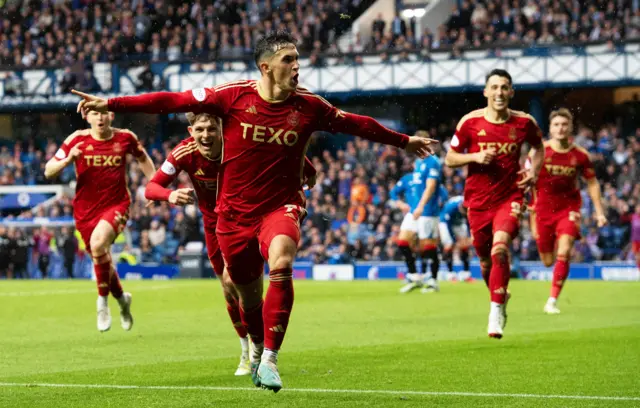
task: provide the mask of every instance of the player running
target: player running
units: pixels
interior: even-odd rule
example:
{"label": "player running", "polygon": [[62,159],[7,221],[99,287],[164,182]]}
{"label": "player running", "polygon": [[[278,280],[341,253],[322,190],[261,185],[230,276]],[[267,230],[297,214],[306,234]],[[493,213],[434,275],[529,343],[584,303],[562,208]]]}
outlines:
{"label": "player running", "polygon": [[400,227],[400,231],[396,242],[400,251],[404,257],[408,272],[405,277],[406,283],[400,290],[401,293],[407,293],[422,286],[423,281],[421,275],[417,272],[416,261],[414,253],[416,234],[418,229],[416,221],[413,216],[413,212],[417,206],[421,196],[421,189],[420,173],[415,172],[404,174],[391,190],[389,194],[390,199],[388,204],[393,208],[398,208],[405,214]]}
{"label": "player running", "polygon": [[[439,235],[438,231],[439,197],[441,182],[441,165],[440,160],[436,155],[439,147],[434,146],[434,155],[419,160],[415,170],[419,175],[418,184],[420,195],[419,201],[416,207],[412,209],[413,222],[417,222],[418,250],[421,256],[422,272],[425,277],[427,276],[427,261],[431,260],[431,274],[422,290],[423,293],[435,292],[439,291],[438,278],[438,273],[440,266],[440,260],[438,254]],[[422,131],[424,136],[428,136],[428,132]]]}
{"label": "player running", "polygon": [[[148,200],[159,201],[167,201],[172,204],[182,206],[193,203],[194,199],[192,193],[194,189],[202,213],[205,232],[205,241],[209,260],[221,284],[229,315],[234,328],[239,336],[242,350],[240,362],[235,373],[236,377],[250,374],[249,359],[249,341],[246,328],[242,322],[240,314],[239,296],[225,268],[215,231],[218,216],[215,212],[218,174],[221,160],[222,146],[222,138],[220,120],[216,117],[206,113],[197,114],[187,113],[189,137],[185,139],[174,148],[160,168],[146,187],[145,196]],[[186,171],[195,189],[187,188],[172,190],[167,188],[177,178],[181,171]],[[306,174],[307,180],[315,176],[315,169],[307,161]]]}
{"label": "player running", "polygon": [[91,129],[79,130],[68,136],[53,158],[48,161],[45,168],[45,177],[49,179],[55,178],[68,165],[75,164],[77,181],[73,205],[76,228],[87,246],[87,252],[92,256],[99,295],[97,301],[97,328],[102,332],[109,330],[111,326],[111,316],[108,304],[109,292],[117,300],[120,307],[121,326],[125,330],[130,330],[134,322],[130,310],[132,298],[131,294],[123,291],[118,275],[111,258],[111,245],[126,225],[131,201],[127,185],[126,173],[127,155],[133,155],[138,161],[143,172],[148,179],[152,177],[155,169],[152,161],[134,133],[129,130],[110,127],[114,116],[111,112],[99,112],[93,111],[85,115]]}
{"label": "player running", "polygon": [[[490,291],[491,299],[488,327],[488,336],[501,339],[506,321],[506,303],[508,299],[508,284],[510,276],[510,245],[513,238],[517,235],[523,208],[524,189],[534,185],[540,171],[544,154],[540,129],[531,115],[509,109],[509,103],[514,94],[511,77],[508,71],[497,69],[487,74],[484,95],[487,99],[487,107],[467,114],[460,121],[445,160],[446,164],[452,168],[468,165],[468,174],[465,185],[464,200],[473,239],[473,244],[480,259],[482,273]],[[519,158],[522,146],[526,141],[533,151],[531,169],[520,172]]]}
{"label": "player running", "polygon": [[588,152],[570,141],[573,125],[573,116],[567,108],[552,111],[549,117],[550,123],[550,140],[545,142],[544,155],[544,164],[534,190],[534,208],[531,214],[531,224],[542,262],[548,267],[555,262],[550,296],[544,307],[544,312],[550,314],[561,313],[556,305],[558,297],[569,274],[570,254],[575,241],[580,238],[581,196],[577,176],[582,175],[587,185],[587,191],[594,205],[595,219],[599,228],[607,224],[602,203],[600,186],[595,176],[595,172]]}
{"label": "player running", "polygon": [[[277,357],[287,329],[294,298],[292,268],[300,236],[300,223],[305,215],[305,197],[302,190],[304,157],[312,132],[320,131],[358,135],[373,141],[396,146],[424,157],[430,153],[431,139],[407,136],[385,128],[372,118],[348,113],[334,107],[324,99],[298,86],[300,68],[295,38],[286,32],[274,32],[260,39],[254,52],[255,61],[261,73],[260,80],[235,81],[210,88],[203,88],[182,92],[161,92],[134,96],[105,99],[77,92],[83,99],[78,106],[79,111],[86,112],[90,110],[159,113],[179,112],[210,113],[222,118],[224,130],[223,155],[219,178],[217,212],[219,216],[216,232],[228,272],[240,295],[242,316],[255,347],[251,357],[252,379],[256,385],[278,392],[283,386],[277,368]],[[263,260],[268,262],[270,283],[263,304]]]}
{"label": "player running", "polygon": [[460,258],[463,263],[463,270],[462,275],[466,277],[470,277],[470,257],[469,250],[471,246],[467,220],[467,212],[463,202],[463,196],[454,196],[447,201],[440,212],[439,223],[439,228],[440,240],[443,247],[443,257],[450,273],[454,274],[453,265],[453,259],[454,249],[458,249]]}

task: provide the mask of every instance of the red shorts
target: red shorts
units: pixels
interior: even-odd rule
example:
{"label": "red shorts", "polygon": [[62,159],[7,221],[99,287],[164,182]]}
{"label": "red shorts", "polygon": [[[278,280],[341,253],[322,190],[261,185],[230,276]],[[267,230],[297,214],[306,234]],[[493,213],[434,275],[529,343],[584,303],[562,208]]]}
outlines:
{"label": "red shorts", "polygon": [[640,241],[633,241],[632,244],[632,250],[634,254],[639,255],[640,253]]}
{"label": "red shorts", "polygon": [[91,254],[90,242],[93,232],[100,220],[107,221],[112,227],[115,232],[114,240],[123,231],[129,216],[129,211],[130,203],[126,202],[106,209],[93,218],[85,220],[76,220],[76,228],[80,233],[86,247],[86,251]]}
{"label": "red shorts", "polygon": [[205,237],[205,241],[207,250],[208,258],[215,273],[218,277],[222,276],[224,268],[224,263],[216,234],[216,228],[217,218],[213,219],[206,217],[203,217]]}
{"label": "red shorts", "polygon": [[477,254],[480,258],[490,258],[494,233],[498,231],[503,231],[509,234],[512,239],[516,237],[519,231],[520,219],[524,210],[522,193],[518,192],[500,205],[489,210],[468,209],[468,219],[474,246]]}
{"label": "red shorts", "polygon": [[285,235],[291,238],[297,245],[300,239],[300,225],[306,214],[305,208],[299,205],[287,205],[265,216],[254,221],[242,221],[234,219],[228,219],[220,216],[217,225],[217,236],[227,270],[232,281],[237,284],[247,284],[261,278],[264,272],[264,262],[268,260],[268,252],[272,239],[279,235]]}
{"label": "red shorts", "polygon": [[577,240],[581,238],[580,229],[580,212],[567,209],[555,213],[537,212],[532,216],[532,222],[535,226],[532,225],[539,252],[542,253],[554,253],[556,241],[561,235],[568,235]]}

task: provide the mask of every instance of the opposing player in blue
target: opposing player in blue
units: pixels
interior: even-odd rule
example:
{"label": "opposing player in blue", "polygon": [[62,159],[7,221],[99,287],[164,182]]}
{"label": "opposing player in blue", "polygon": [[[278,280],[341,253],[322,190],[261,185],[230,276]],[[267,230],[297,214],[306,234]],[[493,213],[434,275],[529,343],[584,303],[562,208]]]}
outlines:
{"label": "opposing player in blue", "polygon": [[[401,288],[401,292],[405,293],[422,286],[424,282],[423,277],[427,276],[427,261],[431,260],[431,273],[423,292],[438,291],[437,276],[439,268],[438,247],[439,196],[441,173],[441,164],[434,151],[434,155],[424,159],[417,160],[414,165],[414,172],[403,176],[392,190],[390,194],[391,203],[406,212],[405,216],[400,228],[400,232],[397,242],[407,264],[408,271],[407,278],[407,284]],[[414,247],[422,260],[422,275],[418,274],[415,263]],[[423,136],[424,131],[418,131],[415,136]],[[399,200],[400,194],[404,196],[404,203]],[[416,248],[416,234],[418,239]]]}
{"label": "opposing player in blue", "polygon": [[463,196],[455,196],[447,200],[440,214],[439,231],[441,243],[443,247],[443,259],[446,263],[450,273],[454,273],[453,266],[453,257],[454,249],[458,248],[460,258],[463,263],[463,271],[461,275],[468,278],[470,275],[469,257],[470,259],[469,249],[471,245],[467,220],[466,215],[466,209],[463,205]]}

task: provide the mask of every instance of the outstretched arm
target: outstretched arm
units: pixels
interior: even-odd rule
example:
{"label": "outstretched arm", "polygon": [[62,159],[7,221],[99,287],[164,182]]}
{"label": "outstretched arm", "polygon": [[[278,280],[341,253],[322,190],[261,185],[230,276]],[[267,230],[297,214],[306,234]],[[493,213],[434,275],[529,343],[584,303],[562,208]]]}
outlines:
{"label": "outstretched arm", "polygon": [[84,119],[89,111],[108,112],[119,112],[161,114],[166,113],[189,112],[200,113],[205,111],[221,116],[223,110],[218,93],[212,89],[201,88],[182,92],[155,92],[132,96],[117,97],[106,99],[74,90],[71,91],[82,98],[77,107],[77,112],[81,113]]}
{"label": "outstretched arm", "polygon": [[342,111],[329,104],[328,102],[324,102],[328,110],[326,114],[326,120],[324,130],[333,133],[343,133],[355,135],[372,141],[401,148],[420,157],[425,157],[433,153],[429,146],[438,142],[433,139],[415,136],[411,137],[387,128],[371,117],[354,114]]}

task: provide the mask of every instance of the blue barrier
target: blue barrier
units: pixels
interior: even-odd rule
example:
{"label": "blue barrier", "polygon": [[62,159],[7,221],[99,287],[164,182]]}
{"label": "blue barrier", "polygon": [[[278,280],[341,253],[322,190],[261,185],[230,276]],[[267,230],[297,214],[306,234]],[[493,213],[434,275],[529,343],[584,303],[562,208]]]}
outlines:
{"label": "blue barrier", "polygon": [[[341,265],[331,265],[325,264],[315,265],[311,262],[295,262],[293,268],[293,278],[299,280],[387,280],[391,279],[398,280],[403,279],[408,270],[403,262],[357,262],[353,264]],[[640,281],[640,269],[632,262],[615,262],[578,263],[571,264],[569,278],[579,280],[636,281]],[[121,263],[117,265],[118,274],[124,279],[167,279],[180,278],[180,270],[179,265],[149,263],[134,265]],[[546,267],[540,262],[520,262],[519,266],[517,271],[522,279],[549,281],[552,277],[552,267]],[[93,269],[90,257],[85,256],[76,258],[74,266],[74,278],[91,278]],[[55,279],[66,278],[62,258],[56,253],[52,253],[51,260],[48,270],[49,277]],[[31,278],[41,278],[35,258],[30,257],[28,271]],[[475,279],[482,279],[479,262],[472,262],[470,266],[471,277]],[[454,271],[459,277],[463,277],[461,264],[454,264]],[[441,267],[440,272],[441,279],[446,278],[447,267]],[[268,274],[268,269],[265,265],[265,274]]]}
{"label": "blue barrier", "polygon": [[130,265],[126,263],[119,263],[117,266],[117,270],[120,277],[127,280],[139,280],[143,279],[164,280],[174,278],[179,275],[179,269],[178,265],[158,264],[148,264]]}

